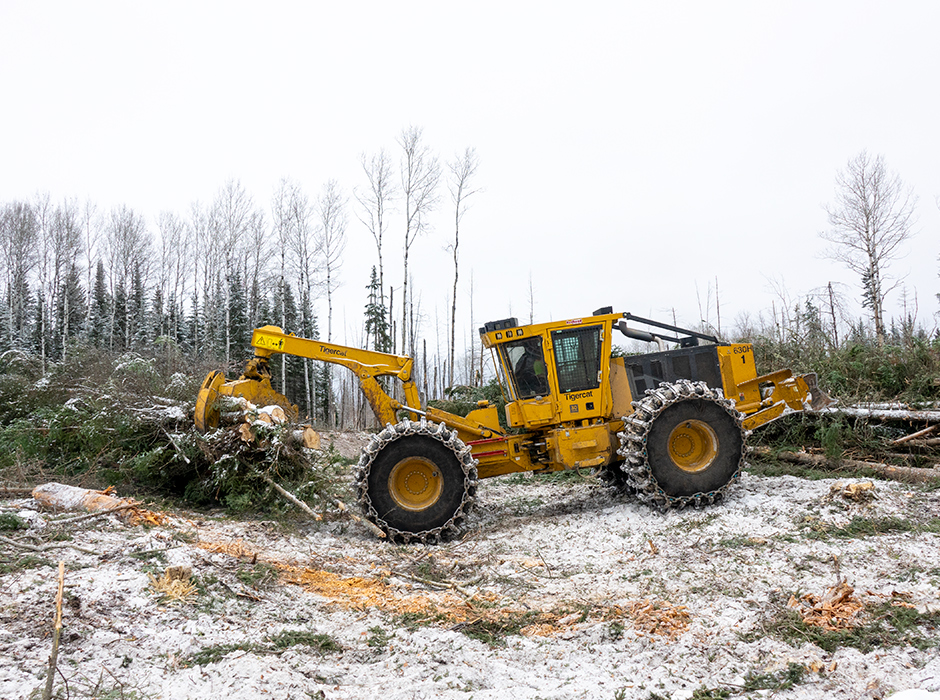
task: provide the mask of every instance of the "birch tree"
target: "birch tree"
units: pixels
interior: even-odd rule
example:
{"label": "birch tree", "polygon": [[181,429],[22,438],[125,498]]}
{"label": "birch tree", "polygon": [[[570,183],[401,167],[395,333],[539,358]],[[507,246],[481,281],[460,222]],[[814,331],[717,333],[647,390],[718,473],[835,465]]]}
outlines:
{"label": "birch tree", "polygon": [[64,359],[69,337],[75,335],[83,315],[83,300],[78,293],[80,286],[77,268],[77,261],[82,249],[83,228],[81,223],[77,204],[68,201],[54,209],[52,230],[52,256],[53,274],[49,297],[56,306],[61,305],[55,312],[56,326],[56,342]]}
{"label": "birch tree", "polygon": [[212,235],[209,225],[209,216],[205,207],[198,201],[191,204],[187,225],[189,238],[192,244],[193,286],[191,309],[191,321],[189,329],[190,342],[192,351],[198,355],[206,353],[209,333],[208,302],[212,286],[212,279],[210,272],[217,259],[216,250],[217,242]]}
{"label": "birch tree", "polygon": [[110,275],[110,291],[113,302],[111,309],[109,344],[111,350],[123,350],[129,347],[138,323],[142,320],[129,313],[128,298],[128,285],[134,279],[135,273],[139,275],[142,283],[145,278],[151,251],[151,239],[143,217],[125,205],[112,209],[105,231],[105,249]]}
{"label": "birch tree", "polygon": [[455,345],[456,311],[458,291],[460,225],[467,206],[467,199],[479,190],[472,189],[472,181],[475,175],[479,162],[475,149],[468,147],[463,154],[447,164],[449,172],[448,186],[454,207],[454,238],[453,245],[449,246],[452,254],[454,269],[454,275],[451,305],[449,351],[449,371],[448,382],[451,388],[454,384]]}
{"label": "birch tree", "polygon": [[158,272],[158,284],[159,294],[166,308],[165,325],[162,321],[156,330],[158,335],[167,335],[178,343],[180,339],[180,323],[185,295],[185,283],[190,271],[193,267],[193,252],[191,244],[191,228],[174,212],[165,211],[161,213],[158,219],[158,229],[160,236],[160,268]]}
{"label": "birch tree", "polygon": [[244,257],[244,270],[242,275],[247,298],[247,315],[249,327],[253,328],[259,326],[262,320],[262,308],[264,301],[262,290],[263,283],[267,276],[270,259],[270,246],[267,226],[262,211],[255,209],[250,219],[246,241],[246,251]]}
{"label": "birch tree", "polygon": [[364,153],[359,159],[367,182],[365,189],[354,189],[354,197],[359,205],[356,212],[357,217],[369,231],[375,242],[378,259],[378,270],[379,296],[384,308],[385,298],[383,251],[383,239],[388,226],[387,214],[398,194],[393,178],[391,159],[384,149],[368,158]]}
{"label": "birch tree", "polygon": [[346,232],[348,221],[346,210],[347,201],[335,180],[330,180],[324,186],[316,206],[318,220],[316,244],[324,276],[323,288],[326,295],[328,311],[327,318],[327,341],[332,342],[332,295],[340,285],[338,274],[341,267],[342,257],[347,243]]}
{"label": "birch tree", "polygon": [[97,211],[97,206],[89,199],[85,203],[81,211],[81,219],[83,234],[84,253],[86,261],[86,283],[87,305],[91,309],[93,288],[92,278],[93,270],[96,266],[98,244],[101,233],[101,226]]}
{"label": "birch tree", "polygon": [[32,208],[27,202],[14,202],[5,206],[0,220],[0,251],[4,265],[6,277],[6,303],[5,314],[7,341],[11,347],[23,343],[26,338],[30,300],[29,279],[37,263],[38,235],[38,225]]}
{"label": "birch tree", "polygon": [[885,334],[884,303],[887,296],[900,282],[887,274],[890,264],[902,255],[902,246],[912,235],[916,198],[911,188],[905,186],[897,174],[888,171],[882,156],[871,158],[865,150],[848,161],[846,168],[836,175],[836,201],[826,207],[830,229],[819,235],[831,244],[826,253],[828,257],[842,263],[860,278],[863,306],[870,310],[879,345],[883,345]]}
{"label": "birch tree", "polygon": [[440,169],[437,158],[422,140],[423,129],[411,126],[404,129],[397,140],[402,152],[400,167],[401,190],[404,203],[405,224],[404,229],[402,297],[402,353],[414,354],[414,333],[408,338],[409,320],[409,255],[411,247],[418,236],[429,228],[428,216],[438,203],[437,189],[440,177]]}
{"label": "birch tree", "polygon": [[[294,201],[303,195],[298,185],[287,179],[282,179],[275,192],[272,202],[273,225],[280,259],[274,310],[279,326],[285,331],[289,330],[287,324],[287,304],[288,300],[287,285],[287,262],[295,224],[295,213],[298,208]],[[280,386],[284,392],[287,380],[287,356],[282,354],[280,365]]]}

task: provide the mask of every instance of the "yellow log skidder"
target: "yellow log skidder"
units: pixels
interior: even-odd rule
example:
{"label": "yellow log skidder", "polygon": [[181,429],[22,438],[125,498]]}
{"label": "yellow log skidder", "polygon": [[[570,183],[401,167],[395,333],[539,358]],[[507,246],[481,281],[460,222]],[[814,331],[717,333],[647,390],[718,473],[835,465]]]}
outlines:
{"label": "yellow log skidder", "polygon": [[[716,503],[739,476],[744,459],[747,432],[789,412],[820,409],[830,400],[818,387],[815,374],[796,376],[788,369],[758,376],[750,343],[723,344],[715,337],[624,313],[615,313],[607,306],[588,317],[521,326],[514,317],[486,324],[480,331],[483,348],[490,349],[506,399],[506,429],[501,428],[496,407],[483,400],[465,418],[422,404],[412,373],[413,358],[296,337],[270,325],[254,330],[251,343],[256,351],[239,380],[227,381],[220,371],[209,373],[198,392],[194,420],[202,432],[219,425],[218,397],[239,395],[258,405],[280,404],[293,419],[298,408],[271,387],[268,359],[278,352],[342,365],[354,372],[379,423],[385,426],[364,450],[356,469],[358,501],[366,517],[394,541],[434,542],[457,534],[475,503],[477,479],[506,474],[589,468],[615,486],[660,509]],[[614,330],[630,338],[658,344],[657,352],[621,357],[611,355]],[[402,401],[389,396],[378,380],[390,376],[400,381]],[[627,322],[644,325],[649,331],[630,327]]]}

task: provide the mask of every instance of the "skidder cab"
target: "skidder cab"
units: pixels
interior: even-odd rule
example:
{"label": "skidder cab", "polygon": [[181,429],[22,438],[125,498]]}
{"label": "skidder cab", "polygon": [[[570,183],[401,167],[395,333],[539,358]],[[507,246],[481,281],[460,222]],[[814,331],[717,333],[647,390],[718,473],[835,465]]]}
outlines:
{"label": "skidder cab", "polygon": [[[483,401],[465,417],[421,405],[411,358],[299,338],[268,325],[253,331],[254,356],[239,379],[226,382],[221,372],[209,373],[196,399],[195,422],[201,431],[217,426],[219,396],[238,396],[280,405],[293,417],[297,407],[271,387],[268,359],[278,352],[340,364],[352,370],[383,429],[364,450],[356,470],[357,498],[366,518],[393,540],[432,542],[457,534],[475,504],[476,479],[517,472],[593,468],[607,481],[660,508],[717,502],[741,472],[746,431],[793,411],[820,408],[829,398],[817,388],[815,375],[794,376],[788,369],[758,376],[750,344],[722,344],[714,337],[623,313],[613,313],[609,307],[582,318],[520,327],[514,318],[488,323],[479,330],[483,346],[490,349],[506,396],[507,432],[500,425],[496,407]],[[627,357],[612,356],[613,332],[658,345],[657,352]],[[391,376],[401,383],[394,399],[377,379]]]}

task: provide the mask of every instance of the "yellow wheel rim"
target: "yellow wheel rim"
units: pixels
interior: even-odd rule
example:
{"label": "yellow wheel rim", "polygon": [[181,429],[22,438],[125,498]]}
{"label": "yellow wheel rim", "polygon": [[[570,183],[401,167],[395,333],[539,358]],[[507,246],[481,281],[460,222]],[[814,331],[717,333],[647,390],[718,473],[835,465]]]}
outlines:
{"label": "yellow wheel rim", "polygon": [[698,420],[687,420],[678,425],[671,431],[668,441],[669,456],[678,468],[690,473],[699,472],[709,467],[716,457],[718,452],[718,441],[717,434],[708,424]]}
{"label": "yellow wheel rim", "polygon": [[443,480],[440,471],[434,463],[424,457],[408,457],[397,463],[391,470],[388,482],[389,492],[396,505],[405,510],[414,511],[421,511],[431,506],[438,501],[443,489]]}

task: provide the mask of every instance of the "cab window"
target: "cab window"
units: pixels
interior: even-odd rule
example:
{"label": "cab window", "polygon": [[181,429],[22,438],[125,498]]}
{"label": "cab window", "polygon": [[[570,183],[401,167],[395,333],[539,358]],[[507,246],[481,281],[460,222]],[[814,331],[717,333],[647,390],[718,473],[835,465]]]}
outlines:
{"label": "cab window", "polygon": [[601,326],[587,327],[555,331],[551,334],[560,393],[565,393],[593,389],[599,387],[599,378],[601,345],[600,336]]}
{"label": "cab window", "polygon": [[520,399],[525,399],[549,395],[549,389],[544,355],[541,338],[537,337],[532,337],[504,343],[500,348],[505,365],[511,376],[516,395]]}

